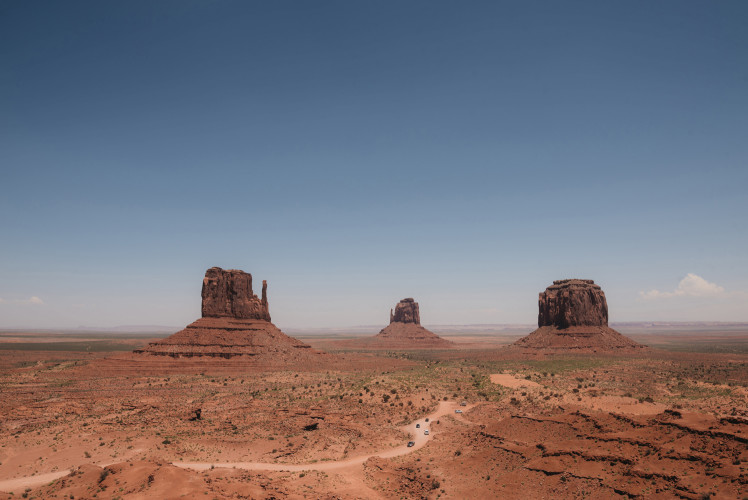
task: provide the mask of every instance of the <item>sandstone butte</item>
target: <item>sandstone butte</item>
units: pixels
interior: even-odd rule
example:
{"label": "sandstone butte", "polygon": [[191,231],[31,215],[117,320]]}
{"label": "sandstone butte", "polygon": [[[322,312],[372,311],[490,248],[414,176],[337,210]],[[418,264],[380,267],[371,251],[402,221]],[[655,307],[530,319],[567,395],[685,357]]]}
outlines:
{"label": "sandstone butte", "polygon": [[390,311],[390,324],[375,336],[353,341],[356,345],[380,348],[407,349],[434,348],[454,348],[454,343],[438,336],[421,325],[420,321],[419,304],[412,298],[405,298],[396,305],[395,309]]}
{"label": "sandstone butte", "polygon": [[267,297],[267,282],[263,280],[261,299],[253,293],[251,274],[238,270],[224,270],[218,267],[212,267],[206,271],[202,286],[202,317],[175,334],[135,351],[136,353],[175,357],[214,357],[229,358],[237,356],[259,356],[301,361],[322,354],[296,339],[286,335],[271,322]]}
{"label": "sandstone butte", "polygon": [[538,329],[514,343],[515,346],[537,349],[576,349],[598,351],[642,348],[645,347],[624,336],[608,326],[608,309],[606,299],[601,287],[595,284],[593,280],[568,279],[556,281],[539,295]]}

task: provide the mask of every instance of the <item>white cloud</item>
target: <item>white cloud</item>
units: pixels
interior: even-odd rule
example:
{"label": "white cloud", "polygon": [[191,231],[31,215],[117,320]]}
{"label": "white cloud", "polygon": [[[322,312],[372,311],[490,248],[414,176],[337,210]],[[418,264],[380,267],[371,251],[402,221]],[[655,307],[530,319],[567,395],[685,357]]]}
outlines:
{"label": "white cloud", "polygon": [[692,273],[688,273],[679,283],[676,289],[671,292],[663,292],[655,289],[644,292],[639,292],[641,298],[649,300],[676,297],[706,297],[719,295],[725,292],[724,288],[714,283],[709,282],[703,278]]}
{"label": "white cloud", "polygon": [[33,296],[27,299],[17,299],[5,300],[0,297],[0,303],[4,302],[8,304],[23,305],[45,305],[45,303],[39,296]]}
{"label": "white cloud", "polygon": [[7,299],[0,298],[0,303],[12,304],[23,305],[43,305],[47,304],[39,297],[37,296],[33,296],[27,299],[11,299],[5,300]]}

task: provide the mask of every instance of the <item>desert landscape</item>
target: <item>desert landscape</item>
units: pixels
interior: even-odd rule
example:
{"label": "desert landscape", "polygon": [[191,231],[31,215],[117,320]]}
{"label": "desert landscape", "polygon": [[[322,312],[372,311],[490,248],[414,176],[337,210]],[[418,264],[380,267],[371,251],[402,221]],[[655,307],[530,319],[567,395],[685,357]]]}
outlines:
{"label": "desert landscape", "polygon": [[748,0],[507,1],[183,0],[0,0],[0,500],[226,500],[488,500],[629,499],[748,500]]}
{"label": "desert landscape", "polygon": [[[210,268],[203,283],[203,317],[187,329],[160,340],[125,334],[88,333],[79,337],[53,332],[4,332],[1,337],[0,486],[4,498],[428,498],[741,498],[748,482],[748,325],[712,330],[733,340],[669,328],[629,339],[607,326],[607,306],[601,289],[589,281],[558,281],[540,296],[539,330],[510,343],[497,336],[493,345],[455,334],[435,347],[416,338],[408,349],[406,332],[390,346],[313,336],[300,341],[287,336],[271,324],[265,283],[261,300],[253,292],[249,273]],[[417,304],[407,298],[390,323],[418,325]],[[709,339],[710,353],[697,347]],[[398,326],[386,339],[404,330]]]}

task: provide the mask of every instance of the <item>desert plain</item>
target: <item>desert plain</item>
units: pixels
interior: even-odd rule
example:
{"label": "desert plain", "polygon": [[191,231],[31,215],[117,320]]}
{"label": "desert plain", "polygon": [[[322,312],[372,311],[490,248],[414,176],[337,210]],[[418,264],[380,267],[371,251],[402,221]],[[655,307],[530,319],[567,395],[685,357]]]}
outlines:
{"label": "desert plain", "polygon": [[746,494],[748,450],[748,326],[715,324],[702,326],[620,327],[629,337],[649,347],[633,353],[525,351],[509,344],[523,335],[515,331],[446,331],[440,335],[456,344],[450,349],[356,349],[342,334],[295,334],[297,338],[329,354],[318,362],[277,365],[244,359],[147,357],[131,352],[155,340],[153,334],[71,333],[26,331],[1,333],[0,346],[0,498],[690,498],[744,498]]}

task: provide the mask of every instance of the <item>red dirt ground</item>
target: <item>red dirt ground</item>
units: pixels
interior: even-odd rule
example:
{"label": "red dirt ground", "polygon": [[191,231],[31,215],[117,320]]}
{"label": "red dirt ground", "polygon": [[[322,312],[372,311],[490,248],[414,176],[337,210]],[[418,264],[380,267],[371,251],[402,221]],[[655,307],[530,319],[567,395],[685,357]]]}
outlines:
{"label": "red dirt ground", "polygon": [[[748,355],[744,352],[706,353],[649,349],[631,355],[527,353],[513,348],[389,351],[366,354],[346,351],[329,357],[335,362],[289,365],[271,357],[186,359],[128,354],[2,350],[0,345],[0,492],[4,498],[137,498],[620,498],[740,498],[746,494],[748,447]],[[429,422],[430,438],[403,455],[389,456],[426,427],[424,419],[444,401],[468,401],[463,414],[443,413]],[[246,470],[221,467],[225,463],[256,463],[304,470]],[[219,464],[199,471],[171,465],[189,463]],[[356,457],[371,457],[356,465],[343,465]]]}

